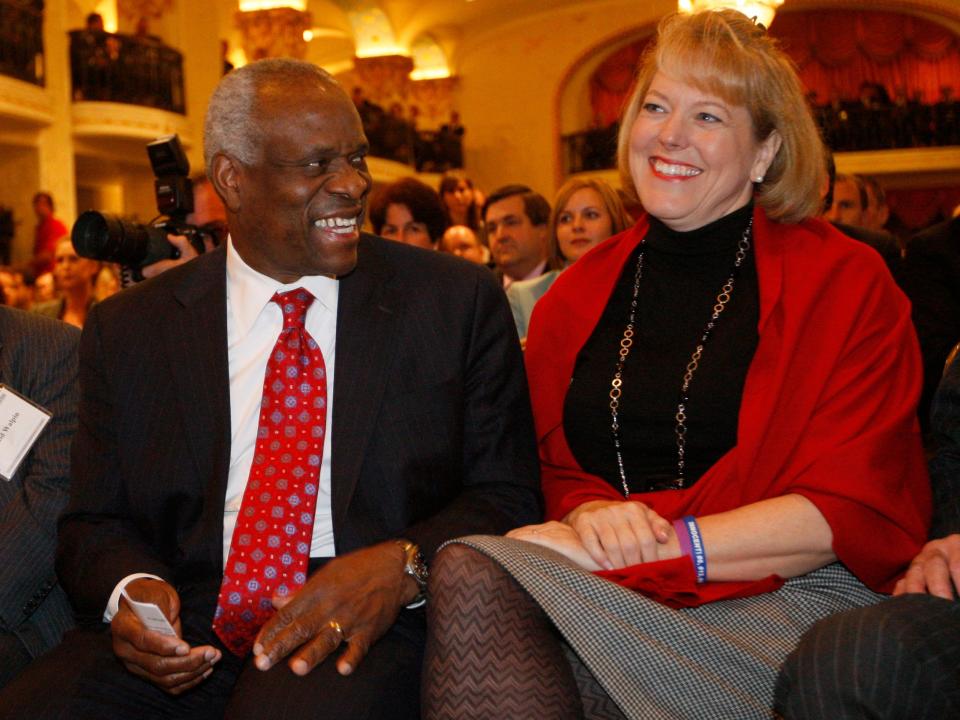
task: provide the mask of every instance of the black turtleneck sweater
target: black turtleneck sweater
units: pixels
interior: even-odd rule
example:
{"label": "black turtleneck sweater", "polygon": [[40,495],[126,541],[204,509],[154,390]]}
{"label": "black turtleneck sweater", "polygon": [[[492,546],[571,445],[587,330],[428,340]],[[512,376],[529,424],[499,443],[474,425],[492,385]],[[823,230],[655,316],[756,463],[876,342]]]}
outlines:
{"label": "black turtleneck sweater", "polygon": [[[645,492],[677,477],[676,412],[685,369],[713,311],[720,290],[732,270],[738,244],[753,210],[751,204],[697,230],[677,233],[652,217],[645,242],[631,255],[592,334],[579,353],[564,406],[564,430],[570,447],[581,468],[603,478],[622,493],[611,430],[610,391],[620,344],[628,320],[639,251],[644,252],[634,342],[624,368],[620,411],[622,454],[631,492]],[[758,343],[759,300],[756,268],[752,246],[736,277],[733,294],[709,338],[692,381],[687,405],[686,486],[691,485],[736,443],[738,414],[746,374]]]}

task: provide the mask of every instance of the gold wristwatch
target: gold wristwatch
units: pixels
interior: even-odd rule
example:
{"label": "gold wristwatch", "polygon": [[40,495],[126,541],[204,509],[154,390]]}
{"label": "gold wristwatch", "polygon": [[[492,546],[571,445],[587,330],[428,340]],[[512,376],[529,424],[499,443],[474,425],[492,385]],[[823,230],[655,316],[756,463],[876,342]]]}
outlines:
{"label": "gold wristwatch", "polygon": [[418,546],[409,540],[403,539],[396,539],[397,543],[404,552],[405,561],[404,572],[415,580],[419,590],[418,594],[410,604],[406,605],[406,609],[413,609],[422,606],[426,601],[427,582],[429,573]]}

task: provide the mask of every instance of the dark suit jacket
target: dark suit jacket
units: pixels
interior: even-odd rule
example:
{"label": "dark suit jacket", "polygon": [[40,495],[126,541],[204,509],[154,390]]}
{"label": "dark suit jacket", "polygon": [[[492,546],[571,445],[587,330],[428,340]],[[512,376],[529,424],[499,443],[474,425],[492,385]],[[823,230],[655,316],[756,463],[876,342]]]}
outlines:
{"label": "dark suit jacket", "polygon": [[54,555],[56,539],[56,520],[67,501],[69,480],[69,446],[77,424],[77,352],[79,332],[71,326],[0,305],[0,382],[54,413],[52,418],[10,482],[0,481],[0,630],[17,636],[31,655],[35,657],[59,642],[63,632],[73,624],[69,605],[54,573]]}
{"label": "dark suit jacket", "polygon": [[929,463],[930,473],[934,496],[934,509],[930,537],[934,539],[960,532],[960,361],[954,359],[946,370],[933,400],[931,418],[936,451]]}
{"label": "dark suit jacket", "polygon": [[872,230],[867,228],[839,223],[832,223],[835,227],[846,235],[875,249],[883,258],[894,278],[898,280],[902,261],[900,244],[895,235],[883,230]]}
{"label": "dark suit jacket", "polygon": [[919,408],[921,424],[928,425],[930,403],[942,375],[945,361],[951,349],[960,339],[960,217],[931,227],[916,235],[908,242],[901,274],[901,284],[913,306],[912,313],[924,362],[924,386]]}
{"label": "dark suit jacket", "polygon": [[[338,554],[393,537],[407,537],[418,543],[428,558],[445,539],[472,532],[500,533],[539,516],[538,466],[521,356],[506,300],[488,271],[464,261],[363,235],[356,270],[340,281],[332,438],[332,514]],[[97,622],[116,583],[131,572],[150,572],[165,578],[178,588],[184,607],[211,619],[222,575],[222,526],[230,447],[230,426],[225,286],[225,252],[222,248],[97,305],[90,314],[81,343],[81,422],[74,450],[74,485],[68,510],[61,521],[58,568],[81,620]]]}

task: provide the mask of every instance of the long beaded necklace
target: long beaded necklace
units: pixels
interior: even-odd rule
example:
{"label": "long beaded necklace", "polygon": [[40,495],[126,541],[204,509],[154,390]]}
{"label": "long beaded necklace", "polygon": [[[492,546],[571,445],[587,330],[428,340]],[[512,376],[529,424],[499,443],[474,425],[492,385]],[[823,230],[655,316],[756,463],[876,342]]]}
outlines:
{"label": "long beaded necklace", "polygon": [[[685,484],[685,474],[687,419],[686,411],[689,400],[689,389],[700,362],[704,348],[711,335],[717,321],[730,301],[737,274],[751,246],[753,218],[751,216],[739,242],[732,270],[718,293],[711,316],[686,367],[680,391],[680,397],[675,415],[675,432],[677,448],[677,478],[670,484],[670,489],[682,489]],[[611,384],[610,394],[611,428],[619,473],[625,497],[631,496],[623,461],[619,417],[620,399],[622,395],[623,369],[633,343],[636,319],[640,281],[642,277],[644,253],[642,244],[637,260],[628,321],[621,339],[618,358]]]}

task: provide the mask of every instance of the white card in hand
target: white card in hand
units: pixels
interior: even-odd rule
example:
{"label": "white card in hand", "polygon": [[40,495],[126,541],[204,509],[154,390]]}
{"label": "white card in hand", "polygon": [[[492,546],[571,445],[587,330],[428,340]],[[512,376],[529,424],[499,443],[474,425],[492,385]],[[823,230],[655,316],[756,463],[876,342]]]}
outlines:
{"label": "white card in hand", "polygon": [[0,385],[0,477],[10,480],[42,431],[51,418],[51,414],[23,397],[7,386]]}
{"label": "white card in hand", "polygon": [[135,601],[127,594],[126,589],[122,589],[122,594],[134,613],[145,627],[149,630],[164,635],[177,636],[176,632],[169,622],[167,618],[156,604],[152,603]]}

